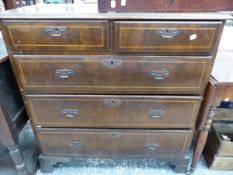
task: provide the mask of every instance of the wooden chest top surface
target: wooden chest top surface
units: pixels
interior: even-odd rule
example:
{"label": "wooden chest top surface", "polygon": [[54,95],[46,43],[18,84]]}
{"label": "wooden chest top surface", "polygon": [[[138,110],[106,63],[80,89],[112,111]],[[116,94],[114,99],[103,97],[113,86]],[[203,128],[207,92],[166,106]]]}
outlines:
{"label": "wooden chest top surface", "polygon": [[56,4],[52,5],[37,5],[24,7],[7,11],[0,13],[0,19],[130,19],[135,20],[133,19],[140,20],[140,19],[147,20],[204,20],[218,20],[233,19],[233,18],[230,14],[218,13],[214,12],[186,13],[99,13],[97,4],[85,4],[81,3],[76,5],[73,4],[61,5]]}

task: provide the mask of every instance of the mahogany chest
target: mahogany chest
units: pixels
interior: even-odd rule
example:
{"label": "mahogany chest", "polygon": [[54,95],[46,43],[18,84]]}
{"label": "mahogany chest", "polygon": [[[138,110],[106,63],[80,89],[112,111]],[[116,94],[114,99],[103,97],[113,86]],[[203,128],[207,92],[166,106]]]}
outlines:
{"label": "mahogany chest", "polygon": [[[152,158],[174,165],[177,172],[182,172],[187,169],[189,161],[188,151],[193,138],[197,116],[214,61],[225,20],[228,15],[214,13],[202,14],[163,13],[133,14],[99,14],[97,6],[84,5],[79,7],[71,5],[53,6],[34,6],[13,10],[0,15],[2,28],[13,68],[37,137],[41,152],[40,160],[42,172],[51,172],[53,166],[58,162],[73,160],[78,157],[101,157],[109,156],[113,158],[128,157],[133,158],[137,157]],[[49,13],[50,8],[55,12]]]}

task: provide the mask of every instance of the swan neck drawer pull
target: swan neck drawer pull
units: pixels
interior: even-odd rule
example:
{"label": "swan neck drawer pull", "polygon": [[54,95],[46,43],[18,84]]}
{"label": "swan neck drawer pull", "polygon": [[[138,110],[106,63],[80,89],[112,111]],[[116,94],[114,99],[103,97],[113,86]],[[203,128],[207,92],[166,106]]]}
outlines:
{"label": "swan neck drawer pull", "polygon": [[69,142],[69,146],[72,147],[76,148],[80,148],[82,144],[81,143],[81,142],[74,140],[73,140]]}
{"label": "swan neck drawer pull", "polygon": [[162,38],[167,39],[174,39],[176,35],[177,37],[178,34],[178,30],[176,29],[160,29],[158,32]]}
{"label": "swan neck drawer pull", "polygon": [[149,114],[151,118],[161,118],[165,115],[165,111],[163,110],[150,110]]}
{"label": "swan neck drawer pull", "polygon": [[79,111],[76,109],[64,109],[63,112],[64,116],[68,118],[73,118],[78,115]]}
{"label": "swan neck drawer pull", "polygon": [[151,76],[155,77],[154,78],[154,79],[159,80],[163,80],[167,78],[170,74],[171,73],[167,70],[162,70],[160,71],[153,71],[151,72]]}
{"label": "swan neck drawer pull", "polygon": [[71,77],[73,74],[74,76],[74,71],[70,69],[56,69],[55,71],[55,75],[60,78],[63,79],[67,79]]}
{"label": "swan neck drawer pull", "polygon": [[159,144],[157,143],[145,143],[145,147],[149,150],[155,150],[159,148]]}

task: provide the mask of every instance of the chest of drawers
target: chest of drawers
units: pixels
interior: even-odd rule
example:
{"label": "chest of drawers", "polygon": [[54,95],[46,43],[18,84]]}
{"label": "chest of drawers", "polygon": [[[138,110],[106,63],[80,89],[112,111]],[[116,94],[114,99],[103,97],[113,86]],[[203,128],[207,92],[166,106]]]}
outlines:
{"label": "chest of drawers", "polygon": [[[81,8],[69,5],[67,6],[38,6],[19,9],[1,15],[2,28],[13,68],[35,131],[41,151],[40,160],[42,171],[47,172],[52,171],[52,166],[58,162],[73,160],[78,157],[89,157],[110,156],[115,158],[126,157],[146,157],[168,162],[175,166],[177,172],[186,171],[189,161],[188,151],[193,138],[197,116],[214,61],[224,23],[227,15],[212,13],[199,15],[189,14],[132,14],[100,14],[94,11],[89,13],[78,12]],[[46,13],[46,8],[54,8],[55,13]],[[88,5],[84,8],[88,9]]]}

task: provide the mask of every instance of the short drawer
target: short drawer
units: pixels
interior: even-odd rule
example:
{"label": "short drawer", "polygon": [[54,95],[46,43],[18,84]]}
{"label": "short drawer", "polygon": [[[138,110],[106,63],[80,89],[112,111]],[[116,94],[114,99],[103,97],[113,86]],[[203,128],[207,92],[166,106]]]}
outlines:
{"label": "short drawer", "polygon": [[83,93],[107,93],[130,94],[153,94],[157,93],[162,94],[201,94],[209,80],[211,61],[211,57],[173,57],[127,56],[43,56],[15,56],[14,57],[19,74],[20,81],[23,89],[28,91],[45,92],[68,93],[74,92]]}
{"label": "short drawer", "polygon": [[3,21],[9,36],[9,41],[11,44],[13,50],[20,51],[34,51],[32,52],[41,51],[55,51],[59,52],[74,51],[107,51],[108,45],[108,21],[74,21],[70,20],[62,21],[57,20],[53,21],[29,21]]}
{"label": "short drawer", "polygon": [[27,101],[28,105],[34,125],[45,127],[84,127],[119,128],[192,128],[195,123],[201,100],[201,97],[177,97],[169,96],[171,97],[155,96],[122,96],[100,95],[93,96],[89,95],[66,95],[68,96],[60,95],[27,95]]}
{"label": "short drawer", "polygon": [[169,54],[178,54],[176,55],[185,54],[209,54],[215,47],[217,43],[217,37],[223,26],[221,22],[170,22],[163,21],[149,22],[131,21],[124,22],[120,21],[115,23],[115,27],[114,31],[115,37],[115,52],[151,52]]}
{"label": "short drawer", "polygon": [[184,155],[189,147],[191,141],[192,135],[192,131],[185,131],[175,130],[177,131],[161,130],[154,131],[148,130],[100,130],[94,129],[90,130],[74,129],[37,129],[37,133],[43,154],[48,155],[79,155],[106,156],[110,155],[113,156],[144,156],[167,155]]}

